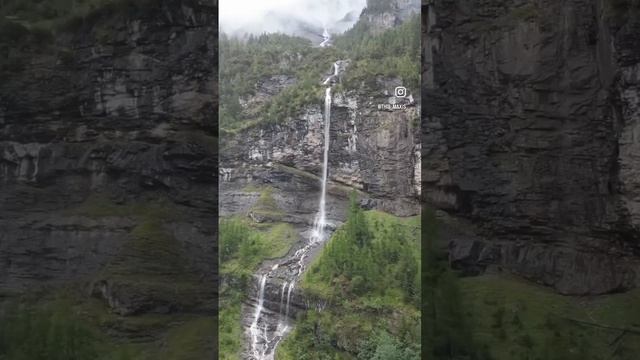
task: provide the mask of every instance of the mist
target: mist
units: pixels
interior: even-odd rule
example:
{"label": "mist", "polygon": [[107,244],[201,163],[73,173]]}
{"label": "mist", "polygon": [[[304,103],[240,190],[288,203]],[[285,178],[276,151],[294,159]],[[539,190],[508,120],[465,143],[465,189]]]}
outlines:
{"label": "mist", "polygon": [[366,0],[221,0],[219,4],[220,24],[220,31],[232,35],[260,34],[278,32],[310,38],[319,38],[325,28],[332,34],[342,33],[354,25],[366,4]]}

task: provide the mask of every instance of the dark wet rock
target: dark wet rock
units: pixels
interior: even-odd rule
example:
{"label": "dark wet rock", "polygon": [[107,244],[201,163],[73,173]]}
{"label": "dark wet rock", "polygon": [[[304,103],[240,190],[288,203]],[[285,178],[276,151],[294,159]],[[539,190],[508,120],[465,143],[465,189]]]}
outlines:
{"label": "dark wet rock", "polygon": [[428,204],[472,225],[473,231],[449,235],[452,262],[472,273],[496,266],[550,286],[565,294],[599,294],[629,289],[640,285],[640,230],[639,163],[640,147],[637,142],[639,78],[638,69],[640,58],[637,16],[613,16],[609,1],[487,1],[479,2],[445,0],[431,2],[422,9],[425,41],[423,79],[423,195]]}
{"label": "dark wet rock", "polygon": [[[217,54],[214,41],[217,31],[217,12],[210,1],[161,1],[143,12],[105,12],[71,31],[59,33],[50,49],[24,47],[24,69],[1,74],[0,89],[0,292],[66,284],[95,284],[90,292],[103,299],[117,314],[128,315],[155,312],[199,312],[213,314],[215,307],[215,248],[217,204],[217,131],[215,95],[217,71]],[[165,251],[181,261],[166,267],[152,257]],[[181,290],[190,300],[177,295]]]}

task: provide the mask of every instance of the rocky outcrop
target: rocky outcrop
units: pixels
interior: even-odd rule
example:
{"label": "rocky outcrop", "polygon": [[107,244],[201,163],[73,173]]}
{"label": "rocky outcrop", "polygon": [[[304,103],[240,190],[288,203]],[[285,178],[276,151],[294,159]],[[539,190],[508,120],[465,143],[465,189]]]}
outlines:
{"label": "rocky outcrop", "polygon": [[423,72],[423,194],[427,203],[470,225],[472,229],[449,234],[451,260],[454,264],[476,271],[497,266],[555,288],[564,294],[598,294],[624,290],[640,285],[640,223],[638,215],[639,156],[637,135],[638,123],[638,62],[639,58],[638,17],[614,15],[617,10],[610,1],[487,1],[442,0],[427,1],[423,8],[424,67]]}
{"label": "rocky outcrop", "polygon": [[[400,215],[407,216],[417,213],[418,206],[420,167],[420,146],[416,129],[420,105],[412,102],[403,110],[380,109],[379,105],[395,101],[393,91],[398,80],[386,82],[380,82],[380,89],[372,93],[353,91],[336,94],[332,103],[331,138],[329,160],[329,194],[335,198],[328,202],[329,218],[343,220],[344,204],[350,189],[360,191],[365,198],[375,199],[376,207]],[[304,107],[297,116],[277,124],[260,125],[244,131],[239,135],[223,137],[221,156],[221,208],[223,212],[233,208],[234,198],[242,195],[237,192],[248,184],[266,184],[280,189],[302,206],[292,208],[284,204],[285,213],[310,215],[310,222],[317,208],[322,162],[323,140],[323,115],[320,104]]]}
{"label": "rocky outcrop", "polygon": [[26,44],[22,51],[23,70],[4,74],[0,87],[0,293],[63,284],[79,284],[122,315],[150,312],[203,311],[213,314],[215,306],[215,247],[217,204],[217,134],[216,111],[217,51],[215,41],[217,30],[217,10],[210,1],[158,1],[154,7],[138,8],[106,7],[58,35],[55,42],[44,47]]}
{"label": "rocky outcrop", "polygon": [[419,14],[420,10],[420,0],[397,0],[393,1],[381,0],[368,0],[367,5],[360,18],[360,22],[365,22],[371,32],[375,34],[380,33],[399,25],[413,15]]}

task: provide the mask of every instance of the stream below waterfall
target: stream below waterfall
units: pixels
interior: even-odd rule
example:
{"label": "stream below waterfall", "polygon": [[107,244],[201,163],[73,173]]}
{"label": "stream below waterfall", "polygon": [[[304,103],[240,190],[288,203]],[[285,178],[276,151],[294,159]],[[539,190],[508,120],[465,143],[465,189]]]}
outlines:
{"label": "stream below waterfall", "polygon": [[[326,86],[324,104],[324,142],[320,198],[317,213],[315,217],[312,229],[301,234],[303,239],[298,249],[276,262],[270,268],[264,269],[257,274],[258,283],[253,312],[250,316],[247,332],[249,345],[245,354],[245,359],[260,360],[273,360],[277,346],[291,328],[292,310],[292,296],[297,282],[305,269],[311,254],[319,250],[321,245],[329,235],[327,231],[326,200],[330,138],[330,128],[332,99],[331,88],[340,71],[340,62],[336,61],[333,65],[333,73],[324,80],[322,85]],[[324,30],[321,47],[329,46],[331,38],[327,30]],[[273,293],[278,292],[278,296],[272,296],[270,301],[267,296],[269,292]],[[273,299],[279,299],[279,303]]]}

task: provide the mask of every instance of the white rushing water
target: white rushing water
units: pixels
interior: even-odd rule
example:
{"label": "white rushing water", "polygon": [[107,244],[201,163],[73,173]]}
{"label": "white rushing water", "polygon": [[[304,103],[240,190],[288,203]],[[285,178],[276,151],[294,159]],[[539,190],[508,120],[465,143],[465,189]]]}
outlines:
{"label": "white rushing water", "polygon": [[[267,316],[272,316],[264,307],[265,288],[269,279],[280,268],[279,263],[272,266],[271,270],[260,276],[257,303],[249,329],[250,341],[250,359],[261,360],[273,360],[276,348],[289,329],[288,320],[290,312],[290,304],[295,284],[304,271],[305,261],[311,249],[326,239],[325,228],[327,223],[326,214],[326,196],[328,176],[328,164],[330,141],[330,128],[332,97],[331,92],[332,80],[338,76],[340,68],[339,62],[335,61],[334,66],[334,72],[322,83],[327,86],[325,93],[324,112],[324,142],[321,191],[318,212],[314,220],[314,224],[309,239],[305,245],[284,261],[281,265],[286,263],[294,275],[289,281],[284,281],[280,290],[280,299],[277,326],[270,327]],[[330,40],[330,34],[325,30],[325,39],[320,46],[326,46]],[[284,301],[286,289],[286,302]]]}
{"label": "white rushing water", "polygon": [[[314,227],[312,235],[312,241],[316,242],[324,240],[324,231],[326,224],[326,191],[328,171],[328,161],[330,137],[330,129],[331,107],[332,102],[331,93],[331,88],[330,86],[326,88],[325,97],[324,132],[324,148],[323,159],[322,178],[321,193],[318,213],[314,222]],[[334,74],[337,74],[338,68],[337,64],[333,64],[336,70]]]}
{"label": "white rushing water", "polygon": [[264,293],[266,282],[267,276],[262,274],[260,281],[259,295],[258,299],[258,303],[256,307],[254,315],[254,319],[249,329],[251,337],[251,348],[254,358],[259,359],[264,359],[265,351],[258,346],[260,335],[260,329],[258,328],[258,324],[263,307],[264,301]]}
{"label": "white rushing water", "polygon": [[325,47],[329,45],[331,40],[331,37],[327,29],[325,28],[322,35],[323,39],[319,46],[321,47]]}

